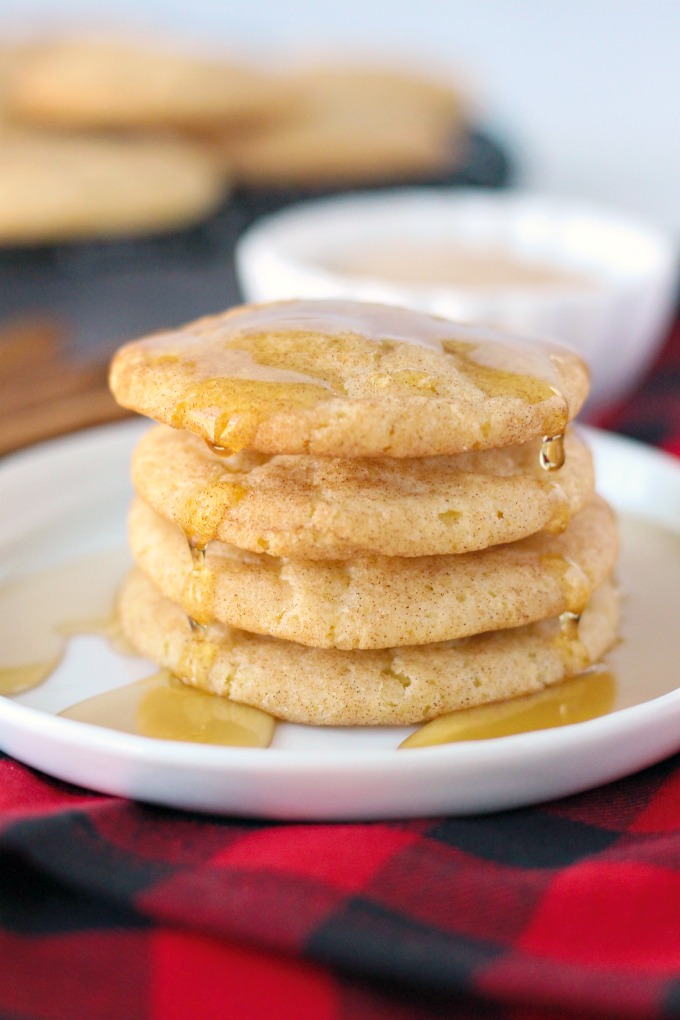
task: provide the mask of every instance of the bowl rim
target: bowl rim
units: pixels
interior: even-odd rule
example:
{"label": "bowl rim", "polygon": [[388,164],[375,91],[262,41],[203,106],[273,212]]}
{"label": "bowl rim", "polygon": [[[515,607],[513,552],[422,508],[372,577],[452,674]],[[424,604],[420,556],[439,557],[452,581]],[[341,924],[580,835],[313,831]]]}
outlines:
{"label": "bowl rim", "polygon": [[[527,190],[491,191],[475,188],[433,188],[411,187],[391,189],[383,193],[363,191],[301,202],[261,219],[242,234],[237,243],[235,253],[238,276],[244,282],[255,264],[300,274],[331,292],[350,284],[359,298],[362,290],[375,302],[377,289],[384,292],[384,299],[393,303],[400,296],[435,300],[457,295],[471,302],[527,300],[528,296],[539,305],[589,301],[594,295],[613,294],[647,279],[663,279],[676,276],[680,260],[678,246],[671,234],[633,214],[573,197]],[[389,239],[391,231],[384,229],[387,215],[406,209],[413,223],[419,208],[427,215],[448,210],[452,216],[481,212],[488,218],[496,214],[500,218],[531,216],[533,222],[564,224],[570,217],[593,221],[599,229],[623,231],[644,244],[648,257],[638,266],[625,272],[609,264],[598,258],[580,267],[572,260],[561,262],[555,252],[551,262],[595,276],[597,283],[595,287],[544,282],[538,287],[534,284],[474,285],[396,281],[373,274],[336,271],[317,262],[313,244],[321,245],[329,235],[329,223],[340,218],[344,228],[343,249],[351,249],[346,223],[361,220],[365,236],[368,216],[378,238]],[[517,252],[517,244],[507,243],[496,247]],[[419,239],[427,240],[427,230],[419,232]],[[402,220],[401,232],[411,229]],[[360,222],[357,236],[363,235]]]}

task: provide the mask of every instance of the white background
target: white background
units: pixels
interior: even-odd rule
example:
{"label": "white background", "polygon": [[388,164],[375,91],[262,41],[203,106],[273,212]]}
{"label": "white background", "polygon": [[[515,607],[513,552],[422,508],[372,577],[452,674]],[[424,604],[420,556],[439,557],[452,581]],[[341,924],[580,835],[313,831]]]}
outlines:
{"label": "white background", "polygon": [[80,29],[95,25],[151,26],[159,33],[230,50],[284,58],[327,50],[405,59],[464,81],[476,98],[479,119],[495,128],[516,155],[520,168],[519,183],[545,192],[575,195],[641,214],[678,234],[680,227],[680,0],[372,0],[244,0],[194,0],[118,0],[114,3],[78,0],[0,0],[0,29],[6,38],[13,32],[77,25]]}

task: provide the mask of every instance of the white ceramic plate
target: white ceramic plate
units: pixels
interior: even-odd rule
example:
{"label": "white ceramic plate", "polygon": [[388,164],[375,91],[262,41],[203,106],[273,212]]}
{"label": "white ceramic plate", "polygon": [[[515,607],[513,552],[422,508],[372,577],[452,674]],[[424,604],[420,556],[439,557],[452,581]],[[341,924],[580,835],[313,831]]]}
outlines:
{"label": "white ceramic plate", "polygon": [[[496,739],[422,749],[395,751],[407,729],[326,730],[279,724],[273,746],[267,750],[218,747],[149,739],[64,719],[55,714],[72,703],[150,673],[149,663],[116,655],[102,639],[90,636],[72,639],[62,664],[46,683],[14,699],[0,698],[0,746],[10,755],[53,776],[100,791],[176,807],[227,814],[304,819],[352,819],[484,812],[534,803],[583,790],[629,774],[680,750],[680,628],[676,611],[680,587],[680,464],[663,454],[613,436],[591,432],[601,491],[621,512],[624,541],[621,574],[627,594],[622,645],[612,655],[612,667],[619,680],[616,709],[605,717],[562,728]],[[127,474],[130,452],[143,427],[137,422],[94,430],[43,445],[6,460],[0,468],[0,582],[92,552],[111,550],[121,576],[126,568],[125,515],[131,492]],[[0,618],[0,648],[13,627],[31,627],[31,620]]]}

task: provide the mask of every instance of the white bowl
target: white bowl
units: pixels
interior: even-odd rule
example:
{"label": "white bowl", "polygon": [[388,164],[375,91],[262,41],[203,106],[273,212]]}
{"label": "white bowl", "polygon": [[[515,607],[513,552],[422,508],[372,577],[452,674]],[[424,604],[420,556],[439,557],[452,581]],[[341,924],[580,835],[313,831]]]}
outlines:
{"label": "white bowl", "polygon": [[[517,334],[554,339],[575,349],[590,363],[592,379],[591,411],[623,398],[640,380],[662,341],[674,308],[677,282],[676,247],[670,237],[631,218],[576,202],[522,193],[411,189],[375,194],[357,194],[301,204],[264,219],[244,234],[237,247],[237,270],[247,301],[266,301],[302,297],[312,298],[341,297],[415,307],[459,321],[488,323]],[[465,246],[496,251],[534,265],[541,264],[572,277],[550,282],[483,285],[407,282],[351,271],[352,256],[369,248],[405,254],[428,244]]]}

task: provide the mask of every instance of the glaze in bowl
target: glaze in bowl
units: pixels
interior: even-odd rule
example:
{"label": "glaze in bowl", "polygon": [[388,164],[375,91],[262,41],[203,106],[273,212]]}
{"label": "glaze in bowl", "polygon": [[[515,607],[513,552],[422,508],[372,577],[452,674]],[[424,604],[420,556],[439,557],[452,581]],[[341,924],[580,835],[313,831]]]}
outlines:
{"label": "glaze in bowl", "polygon": [[[592,389],[588,410],[599,409],[625,397],[642,377],[662,342],[674,308],[677,284],[677,252],[671,237],[631,217],[576,201],[518,192],[497,193],[468,190],[402,189],[381,194],[364,193],[305,203],[263,219],[244,234],[236,248],[237,272],[247,300],[267,301],[291,298],[343,297],[418,308],[459,321],[491,324],[515,334],[554,339],[578,351],[592,367]],[[449,245],[450,265],[462,251],[492,258],[492,275],[473,281],[470,271],[449,276],[440,258],[430,277],[423,265],[428,250],[445,254]]]}

